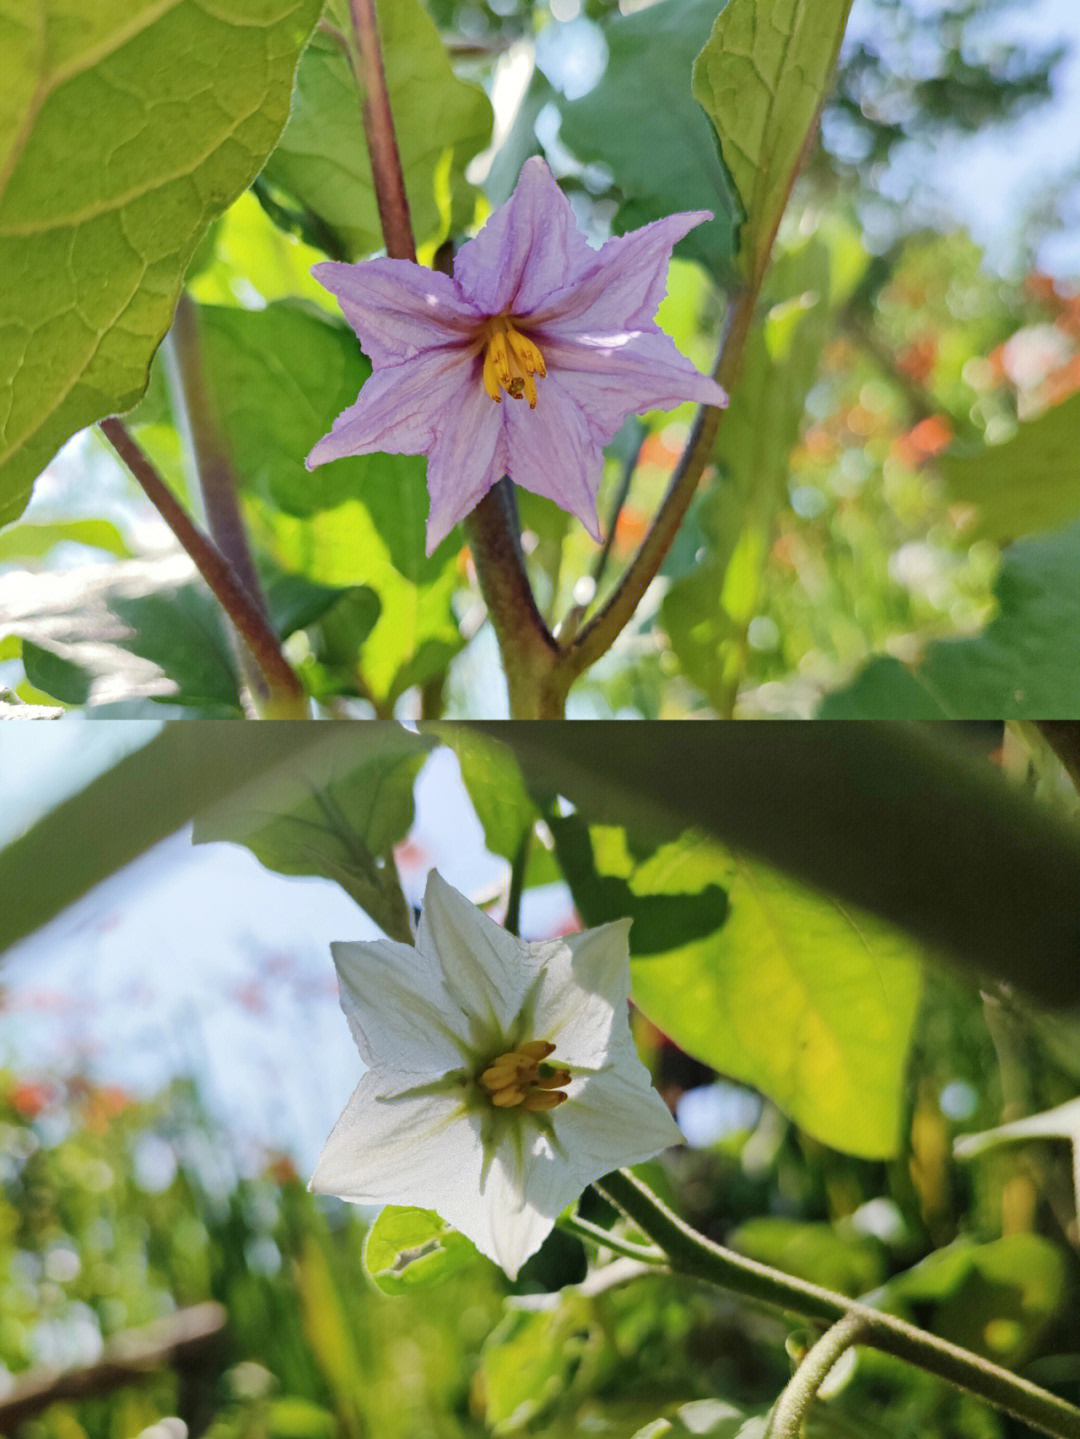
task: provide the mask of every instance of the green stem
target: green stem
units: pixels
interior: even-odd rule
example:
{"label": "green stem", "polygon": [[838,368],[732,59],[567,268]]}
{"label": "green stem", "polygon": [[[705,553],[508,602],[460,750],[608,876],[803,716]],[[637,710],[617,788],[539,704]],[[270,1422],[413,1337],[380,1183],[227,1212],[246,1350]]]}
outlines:
{"label": "green stem", "polygon": [[495,485],[465,519],[465,527],[482,594],[498,641],[508,689],[512,719],[562,718],[567,685],[561,684],[562,675],[558,668],[559,650],[538,609],[525,569],[513,515],[513,491],[505,478]]}
{"label": "green stem", "polygon": [[557,1227],[584,1240],[601,1245],[617,1254],[659,1267],[668,1268],[667,1256],[659,1249],[649,1246],[643,1246],[621,1238],[597,1225],[573,1215],[566,1215],[556,1220]]}
{"label": "green stem", "polygon": [[533,831],[531,825],[524,831],[512,864],[506,914],[503,927],[510,933],[516,936],[520,935],[520,913],[524,882],[531,846]]}
{"label": "green stem", "polygon": [[279,640],[230,563],[209,537],[197,528],[175,498],[148,457],[118,418],[112,417],[100,421],[100,429],[176,537],[223,608],[265,680],[265,686],[274,698],[267,703],[266,716],[272,704],[275,718],[307,718],[309,711],[304,689],[282,653]]}
{"label": "green stem", "polygon": [[806,1354],[779,1398],[770,1418],[766,1439],[800,1439],[803,1423],[823,1383],[842,1354],[860,1340],[865,1330],[865,1323],[860,1317],[849,1313],[828,1329]]}
{"label": "green stem", "polygon": [[600,1194],[618,1208],[667,1254],[672,1269],[727,1289],[753,1301],[797,1314],[805,1320],[833,1325],[847,1317],[862,1326],[861,1339],[865,1343],[930,1372],[1057,1439],[1080,1439],[1080,1409],[1010,1372],[902,1320],[814,1284],[789,1276],[713,1243],[691,1229],[632,1174],[624,1170],[610,1173],[594,1183]]}

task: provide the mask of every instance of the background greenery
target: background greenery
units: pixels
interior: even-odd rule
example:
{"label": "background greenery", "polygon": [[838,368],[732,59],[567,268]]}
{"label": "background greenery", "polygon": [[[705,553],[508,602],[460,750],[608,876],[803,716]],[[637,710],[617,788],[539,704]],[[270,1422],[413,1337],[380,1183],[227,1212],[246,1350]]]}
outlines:
{"label": "background greenery", "polygon": [[[424,557],[424,460],[370,455],[306,473],[302,457],[364,380],[367,363],[308,267],[326,254],[357,260],[380,244],[355,87],[332,32],[343,16],[331,3],[306,49],[319,4],[236,0],[210,14],[190,0],[124,30],[126,6],[97,6],[92,33],[68,33],[59,0],[39,0],[39,26],[11,22],[13,91],[1,125],[0,238],[9,283],[0,302],[3,373],[14,377],[0,423],[0,674],[22,699],[130,715],[156,710],[201,717],[239,714],[237,667],[219,622],[187,564],[176,559],[92,430],[59,458],[21,519],[33,479],[60,442],[104,410],[134,403],[182,283],[197,304],[203,361],[277,628],[323,714],[498,714],[504,702],[474,575],[459,532]],[[1067,44],[1005,42],[994,29],[1020,7],[859,0],[816,141],[783,223],[716,456],[656,584],[613,653],[573,689],[572,715],[1066,716],[1076,712],[1075,669],[1060,653],[1078,615],[1077,304],[1066,277],[1041,274],[1033,257],[1068,215],[1066,185],[1019,221],[1002,278],[919,179],[922,159],[979,130],[1022,145],[1021,117],[1047,100]],[[753,0],[667,0],[624,15],[608,0],[550,7],[532,0],[381,0],[386,65],[422,260],[506,198],[528,153],[545,152],[594,240],[677,209],[710,207],[718,217],[679,245],[660,321],[702,368],[711,364],[728,287],[759,264],[796,147],[824,84],[843,5],[814,33],[792,0],[768,0],[770,23],[792,31],[794,48],[731,70],[756,22]],[[627,425],[609,448],[600,509],[615,538],[601,575],[594,544],[565,515],[534,495],[519,496],[531,580],[551,624],[619,578],[660,499],[692,415],[689,407]],[[130,424],[178,493],[195,508],[163,350]],[[493,134],[488,90],[534,47],[540,62],[482,181],[466,179]],[[583,95],[559,70],[593,25],[608,61]],[[67,162],[57,140],[77,117],[81,151]]]}

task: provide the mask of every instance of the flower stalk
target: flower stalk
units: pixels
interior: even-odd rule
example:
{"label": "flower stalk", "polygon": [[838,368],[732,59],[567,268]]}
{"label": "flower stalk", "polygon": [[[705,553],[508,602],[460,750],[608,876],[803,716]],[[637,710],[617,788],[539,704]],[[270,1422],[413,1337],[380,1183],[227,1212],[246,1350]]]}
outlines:
{"label": "flower stalk", "polygon": [[846,1319],[859,1333],[849,1338],[847,1329],[839,1332],[848,1342],[860,1342],[909,1362],[980,1398],[1055,1439],[1080,1439],[1080,1409],[1009,1371],[898,1318],[804,1280],[783,1273],[705,1239],[665,1206],[637,1177],[622,1169],[593,1182],[598,1192],[625,1215],[667,1255],[672,1269],[771,1307],[797,1314],[805,1320],[834,1326]]}
{"label": "flower stalk", "polygon": [[362,96],[362,117],[370,155],[376,200],[388,256],[415,262],[416,256],[409,206],[386,82],[374,0],[348,0],[357,54],[353,57],[354,71]]}
{"label": "flower stalk", "polygon": [[191,521],[144,451],[117,417],[102,419],[99,428],[194,563],[225,612],[257,666],[266,692],[259,714],[267,718],[308,718],[308,704],[303,686],[285,658],[266,617],[218,546]]}

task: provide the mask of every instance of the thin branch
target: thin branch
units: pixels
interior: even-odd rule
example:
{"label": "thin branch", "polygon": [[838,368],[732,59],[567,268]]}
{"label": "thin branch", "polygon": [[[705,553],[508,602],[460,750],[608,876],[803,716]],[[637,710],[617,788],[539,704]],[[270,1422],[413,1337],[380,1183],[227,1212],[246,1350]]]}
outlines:
{"label": "thin branch", "polygon": [[408,202],[385,76],[374,0],[350,0],[350,15],[359,55],[356,76],[362,95],[363,122],[370,155],[375,193],[388,256],[415,261],[416,254]]}
{"label": "thin branch", "polygon": [[598,592],[612,549],[620,516],[627,501],[632,480],[637,467],[648,431],[640,418],[637,423],[637,440],[632,453],[624,464],[619,483],[610,511],[604,540],[592,570],[594,593]]}
{"label": "thin branch", "polygon": [[531,825],[524,830],[512,863],[506,913],[503,926],[509,933],[516,936],[520,935],[520,911],[526,870],[531,849],[533,830]]}
{"label": "thin branch", "polygon": [[862,1342],[921,1368],[978,1397],[1056,1439],[1080,1439],[1080,1410],[1053,1394],[988,1361],[892,1315],[754,1261],[705,1239],[663,1204],[637,1177],[620,1169],[593,1183],[600,1194],[624,1213],[666,1253],[673,1270],[719,1286],[755,1302],[800,1315],[803,1319],[832,1325],[848,1316],[864,1325]]}
{"label": "thin branch", "polygon": [[100,422],[100,429],[190,557],[249,649],[272,692],[279,696],[279,702],[297,717],[307,717],[307,704],[303,687],[282,653],[277,636],[226,558],[208,536],[197,528],[172,494],[148,457],[117,417],[109,417]]}
{"label": "thin branch", "polygon": [[840,1357],[861,1339],[865,1331],[865,1323],[860,1316],[849,1313],[828,1329],[804,1356],[773,1410],[765,1439],[800,1439],[803,1423],[824,1382]]}
{"label": "thin branch", "polygon": [[[561,663],[569,672],[571,681],[594,664],[611,646],[632,617],[648,587],[657,574],[681,524],[711,454],[722,411],[718,407],[706,406],[698,410],[689,441],[677,466],[656,517],[631,564],[603,608],[586,624],[564,650]],[[730,391],[737,379],[756,299],[756,290],[745,288],[735,296],[729,310],[713,378]]]}
{"label": "thin branch", "polygon": [[63,1370],[37,1369],[14,1377],[0,1401],[0,1431],[13,1435],[21,1425],[56,1402],[82,1400],[106,1395],[121,1387],[143,1382],[161,1368],[187,1369],[204,1366],[219,1349],[227,1318],[226,1309],[213,1301],[184,1309],[145,1326],[117,1334],[106,1343],[102,1357],[91,1365]]}

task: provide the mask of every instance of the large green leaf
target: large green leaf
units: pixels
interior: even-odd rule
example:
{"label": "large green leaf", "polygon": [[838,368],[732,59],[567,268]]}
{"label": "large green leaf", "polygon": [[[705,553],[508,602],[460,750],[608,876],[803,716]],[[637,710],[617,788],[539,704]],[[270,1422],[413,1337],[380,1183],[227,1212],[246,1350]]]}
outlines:
{"label": "large green leaf", "polygon": [[723,159],[746,213],[737,246],[740,265],[752,282],[760,277],[768,258],[773,239],[835,65],[852,0],[731,0],[721,11],[693,68],[693,93],[715,126]]}
{"label": "large green leaf", "polygon": [[[419,0],[380,0],[377,6],[385,69],[415,237],[419,244],[464,227],[473,214],[474,192],[464,179],[465,166],[490,141],[492,108],[483,90],[455,78],[438,31]],[[344,50],[332,37],[317,34],[300,65],[293,111],[281,141],[267,167],[267,174],[331,226],[354,257],[382,248],[383,242],[369,159],[362,128],[360,95]]]}
{"label": "large green leaf", "polygon": [[68,436],[106,414],[131,407],[145,388],[151,356],[169,326],[185,270],[207,225],[254,179],[286,123],[295,64],[322,5],[316,0],[136,0],[3,0],[0,9],[6,77],[0,109],[0,475],[0,524],[23,510],[34,478]]}
{"label": "large green leaf", "polygon": [[1048,531],[1080,516],[1080,391],[1023,424],[1008,441],[974,450],[957,444],[938,457],[936,464],[952,498],[978,506],[978,533],[1005,545],[1031,532]]}
{"label": "large green leaf", "polygon": [[1080,842],[1073,828],[1010,784],[945,728],[910,725],[620,725],[617,744],[606,725],[510,725],[475,720],[467,725],[512,748],[533,792],[547,806],[563,795],[593,824],[611,823],[626,829],[633,852],[642,854],[696,826],[739,853],[752,855],[799,880],[899,926],[939,956],[953,956],[969,973],[1004,982],[1044,1005],[1063,1009],[1080,1003],[1080,911]]}
{"label": "large green leaf", "polygon": [[60,787],[55,800],[17,836],[0,847],[0,951],[53,917],[92,887],[190,820],[202,806],[220,801],[234,789],[292,756],[303,769],[306,753],[326,739],[327,727],[310,724],[238,724],[230,720],[158,726],[148,722],[109,726],[115,736],[108,760],[83,766],[79,782]]}
{"label": "large green leaf", "polygon": [[825,698],[818,716],[829,719],[917,718],[1016,719],[1073,719],[1080,711],[1080,525],[1075,524],[1057,533],[1024,540],[1006,550],[995,586],[998,613],[977,636],[938,641],[930,644],[920,660],[907,666],[892,658],[873,659],[849,686]]}
{"label": "large green leaf", "polygon": [[719,278],[729,275],[740,206],[718,157],[708,121],[690,93],[689,82],[694,59],[707,37],[721,0],[661,0],[637,13],[613,18],[603,29],[609,52],[606,72],[596,87],[582,98],[562,104],[561,140],[583,160],[607,164],[624,199],[613,224],[619,234],[679,210],[709,209],[717,218],[693,230],[676,249],[677,254],[700,262]]}
{"label": "large green leaf", "polygon": [[865,915],[858,915],[768,868],[691,832],[639,859],[630,853],[623,830],[600,825],[588,831],[577,815],[570,820],[550,819],[558,852],[580,912],[589,925],[631,915],[632,995],[645,1014],[686,1052],[730,1076],[756,1086],[812,1135],[839,1149],[875,1158],[894,1154],[899,1144],[907,1054],[919,992],[920,965],[908,939]]}

